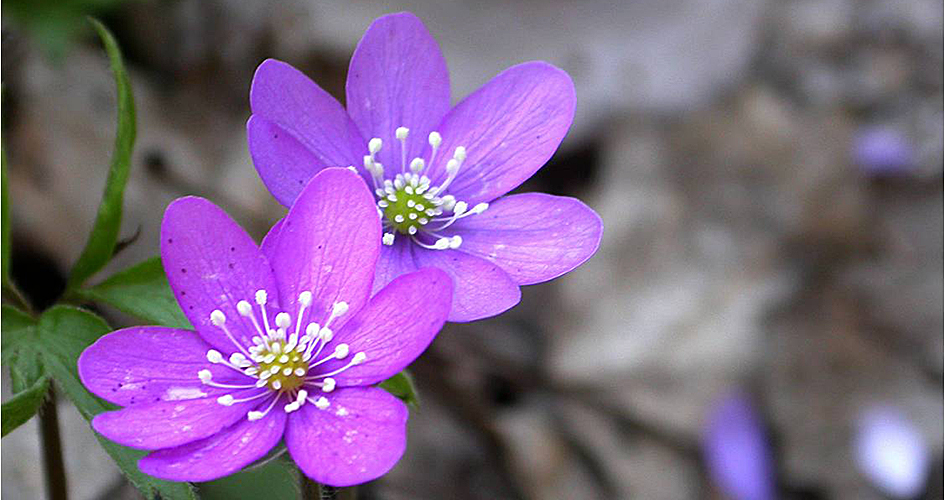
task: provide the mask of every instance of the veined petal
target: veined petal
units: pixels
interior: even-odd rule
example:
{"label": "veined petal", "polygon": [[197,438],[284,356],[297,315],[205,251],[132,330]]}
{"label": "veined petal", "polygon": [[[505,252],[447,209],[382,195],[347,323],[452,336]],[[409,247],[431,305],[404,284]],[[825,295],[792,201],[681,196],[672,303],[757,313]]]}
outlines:
{"label": "veined petal", "polygon": [[272,253],[277,236],[285,219],[284,216],[274,224],[263,238],[260,244],[260,249],[265,256],[271,259]]}
{"label": "veined petal", "polygon": [[284,411],[277,409],[270,412],[260,421],[250,421],[244,418],[231,426],[210,437],[174,448],[162,449],[151,453],[139,460],[138,464],[141,471],[152,476],[173,481],[208,481],[234,473],[262,457],[279,442],[283,434],[287,417]]}
{"label": "veined petal", "polygon": [[448,192],[472,205],[481,202],[489,202],[513,189],[530,177],[551,157],[563,139],[573,120],[576,101],[574,85],[569,76],[562,70],[544,62],[526,62],[505,70],[461,102],[447,114],[438,130],[442,134],[443,142],[430,174],[435,186],[445,178],[445,165],[457,146],[465,146],[467,156]]}
{"label": "veined petal", "polygon": [[[330,95],[297,69],[282,61],[267,59],[256,70],[250,92],[250,101],[253,117],[248,124],[250,153],[261,177],[277,199],[284,204],[289,205],[285,200],[293,194],[297,194],[312,175],[326,167],[360,166],[362,156],[367,153],[366,143],[341,105]],[[307,160],[309,177],[300,179],[305,173]],[[280,128],[286,134],[279,134]]]}
{"label": "veined petal", "polygon": [[[404,369],[426,349],[443,326],[450,310],[452,291],[451,278],[441,269],[427,268],[398,277],[371,299],[369,303],[340,330],[335,333],[334,342],[349,344],[350,354],[365,353],[365,361],[349,368],[334,376],[339,386],[364,386],[383,381]],[[328,361],[324,366],[323,373],[342,368],[350,361],[350,356],[344,359]]]}
{"label": "veined petal", "polygon": [[414,261],[413,254],[416,245],[408,239],[402,236],[395,238],[393,245],[382,245],[380,255],[376,267],[375,277],[372,295],[377,293],[392,281],[399,276],[418,270],[418,268]]}
{"label": "veined petal", "polygon": [[436,42],[421,21],[411,13],[404,12],[381,17],[373,22],[361,40],[351,59],[346,88],[348,113],[357,125],[364,139],[381,138],[384,144],[377,157],[391,175],[401,170],[401,148],[394,131],[401,126],[408,127],[406,162],[423,153],[429,132],[439,123],[450,107],[450,85],[446,62]]}
{"label": "veined petal", "polygon": [[200,338],[196,332],[162,327],[145,326],[122,329],[103,336],[81,354],[78,361],[79,376],[86,388],[94,394],[118,406],[129,406],[153,403],[161,401],[175,401],[219,396],[229,391],[204,385],[198,377],[198,372],[205,369],[210,370],[215,381],[231,384],[245,384],[254,380],[224,366],[209,363],[205,357],[210,346]]}
{"label": "veined petal", "polygon": [[343,316],[332,327],[337,328],[366,303],[370,292],[380,245],[380,223],[373,197],[360,177],[347,169],[331,168],[318,173],[306,187],[290,210],[272,244],[271,261],[281,295],[283,305],[287,311],[296,311],[299,292],[310,291],[313,295],[313,303],[302,320],[322,323],[335,302],[347,302],[351,313]]}
{"label": "veined petal", "polygon": [[483,258],[497,264],[520,285],[534,284],[552,279],[573,269],[588,259],[598,248],[602,232],[601,218],[591,209],[577,199],[537,193],[529,193],[503,197],[490,204],[489,209],[480,215],[464,218],[452,226],[452,232],[461,236],[463,242],[460,250]]}
{"label": "veined petal", "polygon": [[[92,425],[95,430],[110,440],[132,448],[153,450],[178,446],[211,436],[242,418],[265,398],[226,406],[219,404],[215,397],[176,401],[164,401],[143,405],[139,405],[100,414],[93,418]],[[268,389],[249,389],[231,393],[237,399],[249,397]]]}
{"label": "veined petal", "polygon": [[190,196],[178,199],[167,207],[161,229],[161,255],[169,283],[184,313],[205,341],[226,355],[238,350],[222,329],[211,324],[210,313],[218,309],[224,313],[227,327],[234,337],[245,346],[250,346],[255,329],[250,320],[239,315],[235,305],[241,300],[252,300],[257,290],[266,290],[270,298],[271,311],[278,306],[276,282],[272,275],[269,264],[250,236],[221,209],[205,199]]}
{"label": "veined petal", "polygon": [[430,250],[419,248],[413,248],[414,263],[419,267],[432,267],[441,269],[453,278],[453,297],[451,311],[447,321],[456,322],[467,322],[498,315],[520,302],[521,294],[519,287],[506,272],[497,265],[482,258],[456,250]]}
{"label": "veined petal", "polygon": [[375,479],[388,472],[402,456],[406,445],[406,425],[408,410],[402,402],[381,389],[375,388],[341,388],[325,396],[331,404],[323,411],[311,404],[306,404],[290,415],[285,434],[285,439],[290,455],[306,475],[319,483],[340,487],[363,483]]}

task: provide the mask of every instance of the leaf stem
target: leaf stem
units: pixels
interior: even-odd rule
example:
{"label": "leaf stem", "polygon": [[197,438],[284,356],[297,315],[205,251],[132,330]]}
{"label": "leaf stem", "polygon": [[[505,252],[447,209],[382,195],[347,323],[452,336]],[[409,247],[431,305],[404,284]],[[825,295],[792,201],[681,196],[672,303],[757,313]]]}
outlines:
{"label": "leaf stem", "polygon": [[50,392],[44,405],[39,412],[39,418],[47,496],[48,500],[67,500],[67,486],[57,411],[54,390],[50,387]]}
{"label": "leaf stem", "polygon": [[31,304],[23,293],[12,280],[7,280],[3,285],[3,287],[17,304],[30,316],[35,318],[36,314]]}

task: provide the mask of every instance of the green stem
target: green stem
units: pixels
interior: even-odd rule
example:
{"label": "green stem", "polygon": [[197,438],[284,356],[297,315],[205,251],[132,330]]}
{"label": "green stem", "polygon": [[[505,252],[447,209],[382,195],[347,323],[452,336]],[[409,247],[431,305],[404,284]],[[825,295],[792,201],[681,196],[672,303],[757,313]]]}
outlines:
{"label": "green stem", "polygon": [[28,314],[33,317],[35,317],[36,313],[25,296],[12,280],[7,280],[3,285],[3,287],[20,307]]}
{"label": "green stem", "polygon": [[317,483],[308,478],[303,472],[299,471],[301,494],[302,500],[356,500],[357,496],[357,487],[355,486],[344,488],[338,488]]}
{"label": "green stem", "polygon": [[54,391],[50,388],[50,393],[39,414],[40,429],[43,455],[45,481],[47,492],[47,497],[51,500],[67,500],[67,487],[65,469],[63,457],[57,410]]}

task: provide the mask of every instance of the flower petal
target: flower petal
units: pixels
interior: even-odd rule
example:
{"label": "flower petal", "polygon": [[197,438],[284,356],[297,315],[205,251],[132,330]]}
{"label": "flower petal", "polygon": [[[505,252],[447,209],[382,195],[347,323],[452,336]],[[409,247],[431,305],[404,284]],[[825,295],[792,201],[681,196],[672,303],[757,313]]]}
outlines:
{"label": "flower petal", "polygon": [[451,312],[447,320],[453,322],[467,322],[498,315],[520,302],[521,294],[519,287],[506,272],[497,265],[482,258],[455,250],[428,250],[420,248],[413,248],[414,263],[419,267],[433,267],[441,269],[453,278],[453,295]]}
{"label": "flower petal", "polygon": [[445,178],[445,165],[457,146],[465,146],[467,156],[448,192],[471,205],[481,202],[488,202],[512,190],[535,173],[552,156],[564,137],[573,120],[576,101],[574,85],[567,73],[545,62],[528,62],[511,67],[498,75],[451,110],[438,128],[444,139],[430,175],[436,185]]}
{"label": "flower petal", "polygon": [[406,425],[408,410],[402,402],[381,389],[375,388],[341,388],[326,396],[331,405],[323,411],[310,404],[305,404],[297,411],[290,414],[284,438],[290,455],[306,475],[319,483],[340,487],[363,483],[377,478],[389,471],[402,456],[406,445]]}
{"label": "flower petal", "polygon": [[366,356],[365,361],[334,376],[340,386],[370,385],[383,381],[401,371],[425,350],[442,327],[450,310],[452,291],[452,280],[442,269],[425,268],[418,271],[398,277],[371,299],[369,303],[340,330],[335,333],[332,345],[349,344],[350,355],[344,359],[326,362],[318,372],[325,373],[343,368],[356,353],[363,352]]}
{"label": "flower petal", "polygon": [[393,245],[382,245],[379,258],[377,263],[372,295],[377,293],[397,277],[417,270],[418,268],[414,262],[413,253],[413,249],[417,246],[406,237],[398,234],[395,238]]}
{"label": "flower petal", "polygon": [[228,428],[210,437],[173,448],[159,450],[151,453],[139,460],[138,464],[141,471],[152,476],[173,481],[208,481],[234,473],[263,456],[279,442],[283,434],[288,415],[279,407],[269,412],[263,419],[256,421],[242,419]]}
{"label": "flower petal", "polygon": [[[217,402],[216,397],[175,401],[163,401],[151,404],[131,406],[120,410],[102,413],[93,418],[92,425],[95,430],[110,440],[129,447],[140,449],[158,449],[174,447],[211,436],[240,419],[266,398],[225,406]],[[247,398],[268,389],[249,389],[231,393],[236,399]]]}
{"label": "flower petal", "polygon": [[266,257],[271,259],[273,248],[274,250],[274,245],[285,218],[283,217],[274,224],[263,238],[260,244],[260,250]]}
{"label": "flower petal", "polygon": [[408,129],[406,162],[423,153],[429,132],[439,123],[450,108],[450,82],[445,60],[436,42],[421,21],[411,13],[404,12],[380,17],[372,23],[361,40],[351,59],[348,73],[346,89],[348,113],[357,125],[364,139],[381,138],[383,146],[377,157],[391,175],[401,171],[401,147],[395,136],[395,129],[404,125]]}
{"label": "flower petal", "polygon": [[367,148],[356,127],[340,104],[330,95],[297,69],[281,61],[267,58],[256,70],[250,92],[250,103],[253,116],[247,125],[250,152],[260,176],[278,200],[288,206],[305,184],[311,176],[326,167],[360,165]]}
{"label": "flower petal", "polygon": [[602,232],[602,223],[600,217],[582,202],[574,198],[554,196],[540,193],[530,193],[503,197],[497,200],[482,214],[464,218],[452,226],[453,233],[460,235],[463,240],[460,250],[483,258],[499,265],[520,285],[534,284],[552,279],[572,270],[587,260],[598,248]]}
{"label": "flower petal", "polygon": [[161,230],[161,255],[168,281],[184,313],[204,340],[226,355],[238,350],[222,329],[211,324],[210,313],[217,308],[225,314],[227,328],[243,346],[250,346],[255,329],[248,319],[237,314],[236,303],[241,300],[253,302],[255,291],[265,289],[270,297],[270,311],[278,307],[278,295],[276,285],[267,261],[250,236],[221,209],[207,200],[196,197],[185,197],[172,202],[166,210]]}
{"label": "flower petal", "polygon": [[209,369],[215,381],[231,384],[245,384],[254,380],[222,365],[210,364],[205,357],[210,346],[199,337],[196,332],[169,328],[147,326],[126,328],[107,334],[83,351],[78,361],[79,376],[86,388],[94,394],[118,406],[129,406],[166,401],[173,401],[220,396],[228,390],[203,385],[198,376],[198,371]]}
{"label": "flower petal", "polygon": [[313,302],[302,322],[314,321],[323,324],[336,301],[348,302],[350,313],[343,316],[332,327],[337,328],[365,304],[370,292],[380,245],[380,223],[372,194],[359,176],[347,169],[331,168],[322,171],[310,181],[288,213],[276,238],[272,243],[271,261],[285,309],[295,313],[300,291],[313,292]]}

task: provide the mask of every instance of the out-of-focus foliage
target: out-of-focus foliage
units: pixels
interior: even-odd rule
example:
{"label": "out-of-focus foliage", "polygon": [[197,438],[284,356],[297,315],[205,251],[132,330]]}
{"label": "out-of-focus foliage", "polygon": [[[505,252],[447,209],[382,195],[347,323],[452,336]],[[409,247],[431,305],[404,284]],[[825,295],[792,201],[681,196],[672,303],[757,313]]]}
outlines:
{"label": "out-of-focus foliage", "polygon": [[89,15],[102,15],[117,6],[123,0],[7,0],[2,3],[3,14],[8,16],[28,31],[45,49],[50,55],[56,58],[64,56],[75,37],[87,26],[85,18]]}

